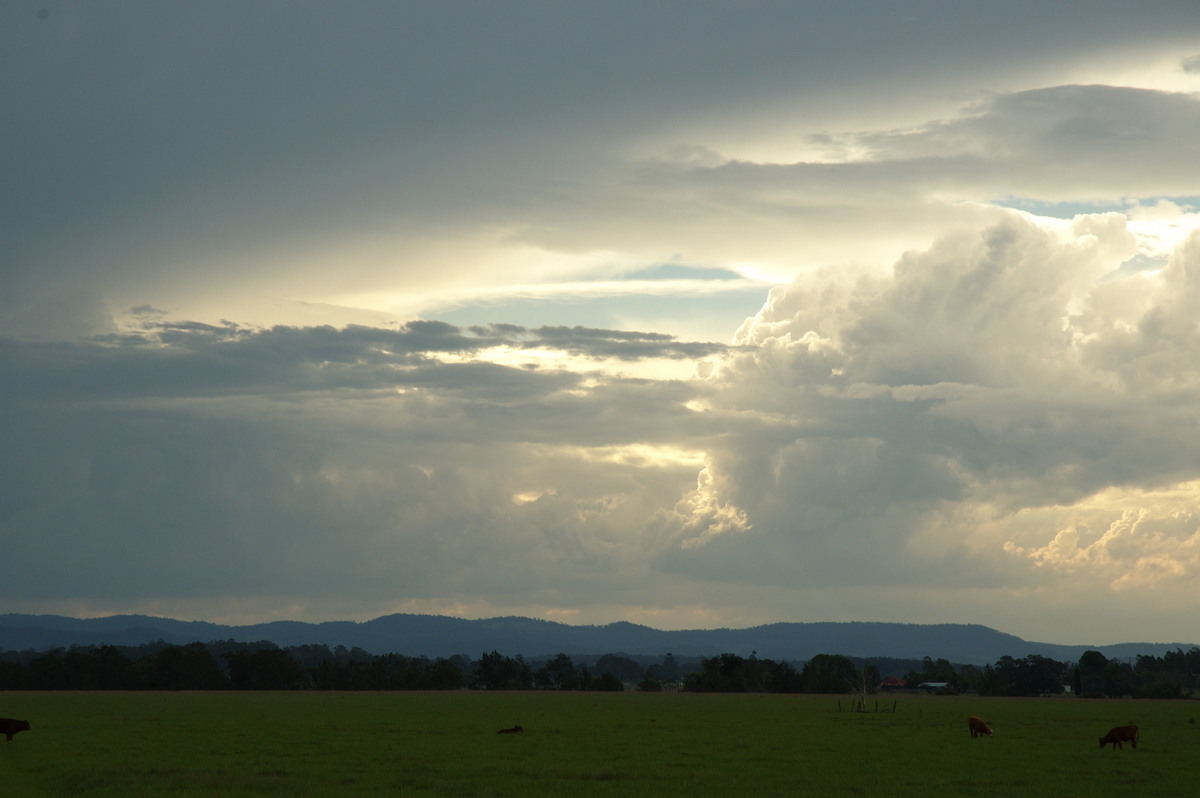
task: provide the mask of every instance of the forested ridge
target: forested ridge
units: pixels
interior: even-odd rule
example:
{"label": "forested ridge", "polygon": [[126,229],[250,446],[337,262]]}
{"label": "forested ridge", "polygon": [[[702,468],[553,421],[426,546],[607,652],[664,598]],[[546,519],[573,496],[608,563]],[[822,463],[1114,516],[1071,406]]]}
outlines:
{"label": "forested ridge", "polygon": [[1006,655],[989,665],[956,664],[944,659],[855,658],[821,653],[801,663],[725,653],[712,657],[634,656],[617,653],[576,659],[564,653],[538,660],[487,651],[475,659],[465,654],[434,658],[396,654],[373,655],[361,649],[322,645],[280,646],[266,641],[251,643],[229,640],[179,645],[160,641],[136,646],[103,645],[0,652],[0,690],[400,690],[515,689],[641,691],[828,693],[922,690],[946,694],[969,693],[999,696],[1037,696],[1071,693],[1084,697],[1184,698],[1200,695],[1200,647],[1126,659],[1109,658],[1098,651],[1086,651],[1077,662],[1063,662],[1032,653],[1019,659]]}
{"label": "forested ridge", "polygon": [[58,647],[112,645],[129,647],[158,642],[183,645],[196,641],[230,640],[245,643],[268,641],[278,646],[339,645],[376,654],[399,653],[407,656],[450,657],[465,652],[502,651],[546,658],[563,651],[591,655],[620,651],[635,657],[655,657],[670,651],[678,657],[709,657],[725,651],[746,657],[752,653],[799,663],[825,652],[864,658],[887,656],[918,661],[927,656],[983,667],[1007,655],[1036,654],[1060,661],[1075,662],[1088,650],[1098,650],[1108,657],[1126,659],[1142,654],[1164,655],[1169,651],[1194,647],[1194,642],[1132,642],[1101,645],[1065,645],[1030,641],[977,624],[924,624],[869,622],[822,622],[780,623],[737,629],[660,630],[624,621],[601,625],[573,625],[524,617],[501,617],[471,620],[447,616],[394,614],[363,622],[333,621],[318,623],[283,621],[237,626],[136,615],[122,615],[87,619],[42,615],[0,614],[0,650],[47,650]]}

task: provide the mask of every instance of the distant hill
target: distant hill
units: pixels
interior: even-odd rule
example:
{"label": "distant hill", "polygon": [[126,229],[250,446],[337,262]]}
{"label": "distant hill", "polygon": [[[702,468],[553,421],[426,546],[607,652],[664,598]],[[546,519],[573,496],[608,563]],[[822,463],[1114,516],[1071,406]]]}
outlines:
{"label": "distant hill", "polygon": [[374,654],[394,653],[434,657],[464,654],[474,657],[494,650],[506,655],[534,658],[563,652],[574,656],[610,653],[659,656],[669,652],[679,656],[711,656],[722,653],[797,661],[821,654],[908,659],[943,658],[957,664],[991,665],[1005,655],[1020,658],[1032,654],[1074,663],[1085,650],[1098,650],[1108,658],[1129,659],[1139,654],[1160,656],[1168,650],[1192,648],[1192,643],[1126,643],[1111,645],[1066,645],[1032,642],[980,625],[858,622],[776,623],[751,628],[666,631],[626,622],[595,626],[576,626],[522,617],[503,617],[475,620],[429,615],[395,614],[364,622],[347,621],[312,623],[287,621],[241,626],[231,626],[137,615],[120,615],[90,620],[48,615],[0,614],[0,650],[20,650],[103,644],[134,646],[158,640],[176,644],[230,639],[243,642],[269,641],[283,647],[310,644],[357,647]]}

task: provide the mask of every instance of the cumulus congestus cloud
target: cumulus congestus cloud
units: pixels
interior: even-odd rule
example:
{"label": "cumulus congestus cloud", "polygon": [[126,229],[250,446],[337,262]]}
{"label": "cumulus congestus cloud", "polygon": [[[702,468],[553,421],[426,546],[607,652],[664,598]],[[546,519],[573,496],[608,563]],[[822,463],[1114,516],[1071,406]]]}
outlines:
{"label": "cumulus congestus cloud", "polygon": [[702,482],[680,511],[672,544],[659,558],[667,569],[706,569],[751,581],[808,585],[923,580],[949,587],[971,582],[1022,590],[1066,574],[1108,588],[1171,579],[1177,589],[1198,573],[1194,430],[1198,421],[1197,312],[1198,236],[1185,242],[1162,271],[1121,272],[1138,247],[1121,214],[1079,216],[1070,224],[1039,225],[1015,213],[1000,224],[940,240],[928,249],[908,253],[888,271],[821,269],[774,290],[763,310],[740,330],[736,341],[747,348],[728,355],[710,381],[707,412],[723,416],[733,433],[714,448]]}

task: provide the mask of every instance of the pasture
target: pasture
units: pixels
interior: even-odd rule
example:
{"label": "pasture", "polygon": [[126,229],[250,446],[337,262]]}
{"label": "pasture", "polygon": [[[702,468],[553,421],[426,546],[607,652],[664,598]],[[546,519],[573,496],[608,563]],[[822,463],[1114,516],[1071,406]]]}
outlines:
{"label": "pasture", "polygon": [[[836,696],[564,693],[459,693],[202,692],[182,693],[0,693],[0,715],[30,720],[33,728],[0,745],[0,791],[11,796],[110,796],[117,798],[184,796],[713,796],[878,795],[1171,796],[1193,794],[1200,778],[1200,702],[1163,701],[898,697],[897,712],[849,712],[850,698]],[[1142,729],[1138,749],[1098,749],[1099,736],[1131,721]],[[972,713],[988,721],[996,736],[971,739],[966,724]],[[526,730],[520,734],[496,734],[516,723]]]}

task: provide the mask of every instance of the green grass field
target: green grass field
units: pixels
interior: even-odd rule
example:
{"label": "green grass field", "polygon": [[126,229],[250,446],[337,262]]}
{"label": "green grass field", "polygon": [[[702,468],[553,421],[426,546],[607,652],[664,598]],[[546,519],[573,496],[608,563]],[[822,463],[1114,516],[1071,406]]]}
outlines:
{"label": "green grass field", "polygon": [[[897,712],[850,713],[850,698],[832,696],[560,693],[463,693],[0,693],[0,715],[30,720],[33,728],[0,745],[0,794],[17,798],[37,796],[400,796],[739,796],[856,795],[879,796],[1185,796],[1200,793],[1200,702],[898,697]],[[1142,728],[1139,749],[1099,750],[1097,738],[1111,727],[1132,721]],[[965,719],[978,713],[997,731],[992,738],[970,739]],[[527,730],[523,735],[496,735],[496,730],[519,723]]]}

